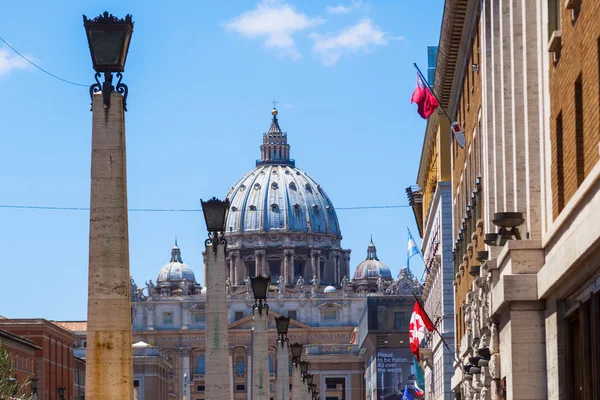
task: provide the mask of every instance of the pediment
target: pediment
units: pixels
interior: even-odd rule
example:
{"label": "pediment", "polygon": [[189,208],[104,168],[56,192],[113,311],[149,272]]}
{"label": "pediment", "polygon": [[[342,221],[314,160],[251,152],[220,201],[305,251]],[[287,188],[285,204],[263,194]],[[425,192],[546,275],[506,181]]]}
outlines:
{"label": "pediment", "polygon": [[343,308],[343,304],[333,301],[323,301],[321,302],[316,304],[316,307],[322,310],[339,310]]}
{"label": "pediment", "polygon": [[[253,325],[253,315],[251,314],[243,318],[230,324],[229,325],[229,329],[251,329]],[[268,325],[268,330],[276,330],[276,327],[274,318],[281,316],[281,314],[270,310],[268,316],[269,316]],[[289,326],[289,329],[309,329],[309,326],[291,318]]]}

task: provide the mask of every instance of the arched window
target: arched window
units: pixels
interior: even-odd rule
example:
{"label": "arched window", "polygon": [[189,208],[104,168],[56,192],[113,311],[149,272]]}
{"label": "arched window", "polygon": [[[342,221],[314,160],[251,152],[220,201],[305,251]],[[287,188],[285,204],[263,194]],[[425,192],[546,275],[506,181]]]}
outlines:
{"label": "arched window", "polygon": [[245,373],[245,360],[243,355],[238,355],[236,358],[235,367],[235,371],[236,375],[244,375]]}
{"label": "arched window", "polygon": [[270,374],[274,374],[275,373],[274,368],[273,354],[271,352],[268,357],[268,362],[269,372]]}
{"label": "arched window", "polygon": [[205,355],[201,355],[197,357],[196,368],[196,374],[200,375],[204,375],[205,373]]}

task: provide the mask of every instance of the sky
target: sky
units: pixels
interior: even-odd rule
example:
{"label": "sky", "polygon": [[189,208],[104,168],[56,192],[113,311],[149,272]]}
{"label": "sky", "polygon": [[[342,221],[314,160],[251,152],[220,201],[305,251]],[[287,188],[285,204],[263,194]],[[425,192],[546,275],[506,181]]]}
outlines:
{"label": "sky", "polygon": [[[175,209],[199,209],[200,198],[224,197],[231,186],[255,165],[263,133],[269,129],[273,98],[278,102],[280,127],[288,133],[292,159],[324,188],[335,207],[407,205],[405,187],[415,184],[425,126],[410,99],[416,80],[413,62],[426,69],[427,46],[438,44],[443,0],[319,1],[157,1],[39,0],[6,3],[0,16],[0,37],[42,68],[81,87],[54,78],[36,69],[0,42],[0,315],[13,318],[39,317],[58,320],[86,320],[89,211],[21,209],[4,206],[89,207],[90,177],[91,121],[89,89],[94,76],[81,16],[95,17],[106,10],[119,17],[132,13],[135,25],[123,80],[130,87],[126,117],[128,202],[130,208]],[[140,287],[149,279],[155,280],[161,266],[167,262],[176,237],[184,260],[194,270],[198,281],[204,285],[202,254],[206,232],[201,212],[129,212],[130,272]],[[342,246],[352,250],[351,271],[364,259],[371,234],[381,259],[396,276],[406,260],[407,226],[421,245],[411,207],[381,209],[337,210],[343,237]],[[413,256],[410,267],[419,278],[422,274],[422,262]]]}

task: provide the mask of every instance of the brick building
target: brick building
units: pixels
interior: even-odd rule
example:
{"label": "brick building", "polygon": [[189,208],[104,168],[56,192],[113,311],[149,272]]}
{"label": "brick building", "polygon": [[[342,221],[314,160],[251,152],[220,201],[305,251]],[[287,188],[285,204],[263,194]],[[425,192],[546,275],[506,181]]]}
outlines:
{"label": "brick building", "polygon": [[82,359],[76,360],[73,351],[76,340],[73,333],[50,321],[43,319],[0,319],[0,328],[25,338],[34,343],[37,347],[35,351],[35,372],[38,379],[38,400],[58,400],[58,388],[65,388],[65,400],[79,400],[80,398],[75,397],[78,393],[82,393],[81,382],[77,383],[79,391],[76,393],[75,378],[75,370],[83,368],[84,363]]}
{"label": "brick building", "polygon": [[16,375],[15,377],[18,381],[20,386],[24,385],[22,394],[31,395],[31,390],[30,386],[26,384],[30,378],[35,378],[36,374],[35,367],[35,351],[42,350],[30,340],[12,333],[6,330],[0,329],[0,347],[4,348],[8,353],[14,366]]}

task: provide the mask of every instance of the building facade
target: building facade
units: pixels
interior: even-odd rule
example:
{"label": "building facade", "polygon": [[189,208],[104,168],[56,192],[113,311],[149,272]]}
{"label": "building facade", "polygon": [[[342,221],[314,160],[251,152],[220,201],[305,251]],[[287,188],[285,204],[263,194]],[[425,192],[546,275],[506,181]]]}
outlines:
{"label": "building facade", "polygon": [[31,395],[31,387],[27,383],[31,378],[35,378],[36,374],[35,367],[35,351],[42,350],[30,340],[0,328],[0,347],[6,350],[10,358],[16,374],[11,378],[16,378],[19,386],[22,390],[16,394],[23,395]]}
{"label": "building facade", "polygon": [[82,359],[77,359],[74,355],[74,348],[76,344],[76,338],[72,332],[50,321],[43,319],[0,319],[0,328],[30,340],[36,346],[35,353],[35,377],[39,379],[37,384],[39,400],[58,400],[58,388],[65,388],[64,395],[65,400],[80,400],[80,397],[76,397],[78,393],[84,394],[84,383],[76,377],[76,370],[85,369],[85,364]]}
{"label": "building facade", "polygon": [[[451,134],[448,121],[443,115],[437,113],[428,119],[416,187],[407,188],[409,204],[412,206],[419,232],[423,240],[422,250],[426,272],[422,299],[427,313],[446,342],[453,352],[455,327],[454,288],[455,271],[454,273],[452,220],[453,210],[452,187]],[[424,390],[428,399],[453,399],[450,382],[453,372],[453,354],[446,348],[439,334],[431,334],[422,355],[425,377],[425,385]]]}

